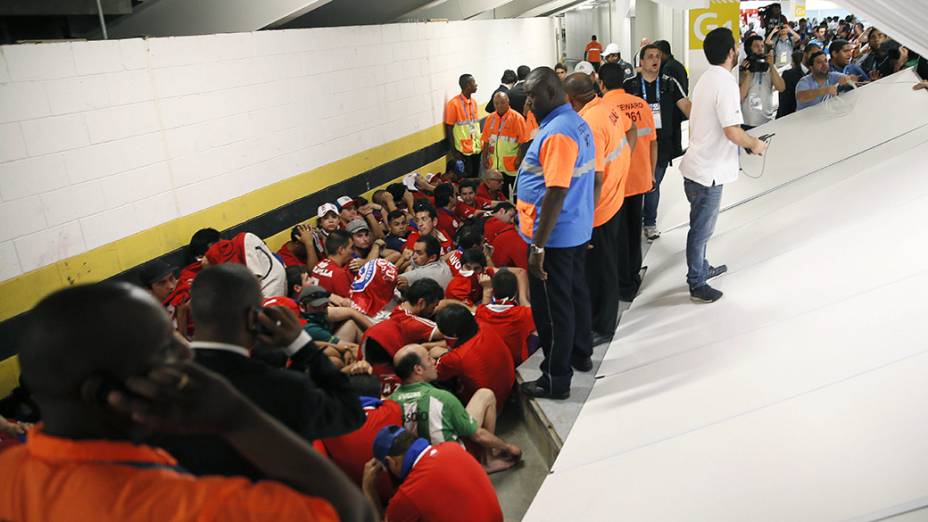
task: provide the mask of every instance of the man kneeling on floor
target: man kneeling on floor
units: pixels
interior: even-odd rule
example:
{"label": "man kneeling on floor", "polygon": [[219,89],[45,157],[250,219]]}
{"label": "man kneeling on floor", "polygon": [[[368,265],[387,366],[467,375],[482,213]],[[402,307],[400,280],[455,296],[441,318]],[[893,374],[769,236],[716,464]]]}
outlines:
{"label": "man kneeling on floor", "polygon": [[497,415],[497,406],[494,393],[485,387],[477,390],[465,408],[453,394],[429,384],[438,379],[438,373],[434,360],[423,346],[414,344],[402,348],[395,356],[394,363],[396,374],[404,383],[389,397],[403,407],[405,428],[434,444],[466,438],[481,446],[485,451],[482,459],[484,467],[489,474],[510,468],[521,459],[521,448],[507,443],[494,435]]}
{"label": "man kneeling on floor", "polygon": [[[425,522],[439,521],[444,522],[503,522],[503,517],[497,496],[489,479],[482,471],[479,465],[459,444],[452,442],[430,445],[426,439],[420,438],[398,426],[388,426],[381,429],[374,441],[373,457],[365,466],[362,490],[385,520],[396,521],[415,520]],[[382,502],[376,488],[378,475],[385,471],[402,482],[384,511]]]}

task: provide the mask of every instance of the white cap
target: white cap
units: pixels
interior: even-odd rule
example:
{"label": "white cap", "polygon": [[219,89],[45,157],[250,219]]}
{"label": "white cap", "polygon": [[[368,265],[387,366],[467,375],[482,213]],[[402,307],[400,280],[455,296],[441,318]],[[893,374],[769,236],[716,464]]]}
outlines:
{"label": "white cap", "polygon": [[317,212],[317,217],[322,218],[330,212],[337,214],[339,214],[339,208],[334,204],[330,203],[326,203],[318,207]]}
{"label": "white cap", "polygon": [[418,176],[418,173],[414,172],[408,174],[404,176],[403,180],[403,184],[407,187],[408,190],[413,191],[418,191],[416,184],[416,180]]}
{"label": "white cap", "polygon": [[437,173],[427,173],[425,176],[425,178],[426,182],[431,183],[431,182],[437,175]]}
{"label": "white cap", "polygon": [[611,43],[606,46],[606,47],[603,53],[603,56],[608,56],[612,54],[619,54],[620,50],[619,46],[615,43]]}
{"label": "white cap", "polygon": [[588,75],[593,74],[595,70],[591,63],[586,61],[579,61],[576,65],[573,72],[578,72],[583,73]]}
{"label": "white cap", "polygon": [[356,205],[354,199],[349,196],[342,196],[337,199],[336,203],[340,209],[343,209],[350,205],[352,206]]}

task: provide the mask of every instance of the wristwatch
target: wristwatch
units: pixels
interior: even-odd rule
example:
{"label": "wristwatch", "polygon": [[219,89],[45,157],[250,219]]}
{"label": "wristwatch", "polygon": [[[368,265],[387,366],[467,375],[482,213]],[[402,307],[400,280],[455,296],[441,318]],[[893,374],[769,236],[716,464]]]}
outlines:
{"label": "wristwatch", "polygon": [[535,244],[531,244],[530,247],[532,253],[535,254],[543,254],[545,250],[544,249],[543,247],[539,247]]}

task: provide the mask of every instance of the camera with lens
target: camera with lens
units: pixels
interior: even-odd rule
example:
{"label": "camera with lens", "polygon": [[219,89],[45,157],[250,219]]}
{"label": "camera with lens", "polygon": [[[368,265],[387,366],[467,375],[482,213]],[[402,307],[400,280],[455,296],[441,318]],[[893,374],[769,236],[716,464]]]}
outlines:
{"label": "camera with lens", "polygon": [[768,72],[770,64],[768,61],[766,56],[761,55],[751,54],[748,59],[747,71],[754,73],[759,73]]}

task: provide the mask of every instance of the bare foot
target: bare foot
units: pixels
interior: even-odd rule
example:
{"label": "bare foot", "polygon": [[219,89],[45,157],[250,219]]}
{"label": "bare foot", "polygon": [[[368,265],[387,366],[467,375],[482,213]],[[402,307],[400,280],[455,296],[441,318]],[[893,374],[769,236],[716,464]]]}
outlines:
{"label": "bare foot", "polygon": [[497,458],[488,458],[484,466],[484,468],[487,474],[491,474],[507,470],[516,465],[517,461],[503,458]]}

